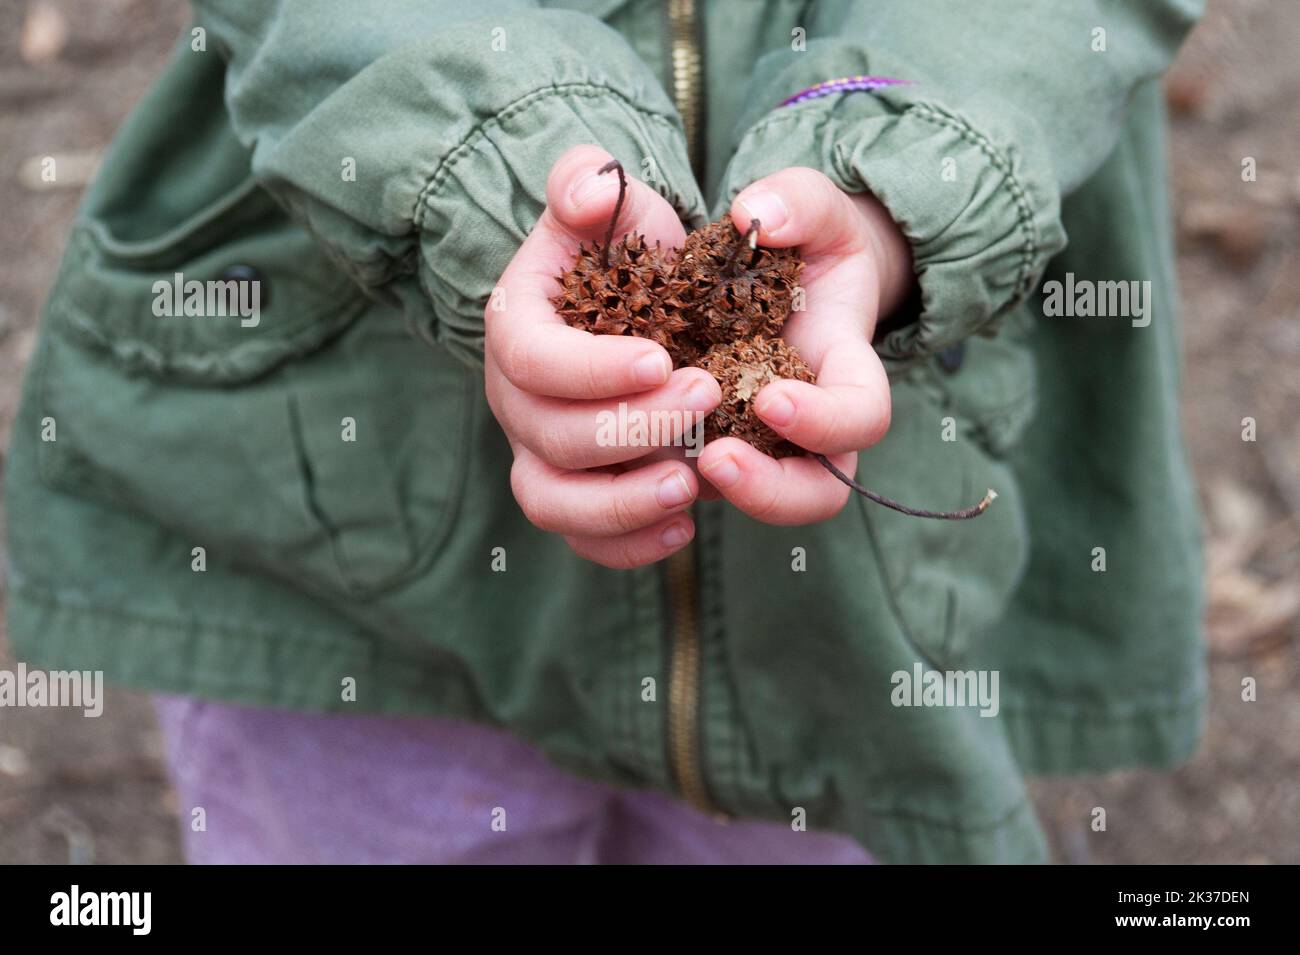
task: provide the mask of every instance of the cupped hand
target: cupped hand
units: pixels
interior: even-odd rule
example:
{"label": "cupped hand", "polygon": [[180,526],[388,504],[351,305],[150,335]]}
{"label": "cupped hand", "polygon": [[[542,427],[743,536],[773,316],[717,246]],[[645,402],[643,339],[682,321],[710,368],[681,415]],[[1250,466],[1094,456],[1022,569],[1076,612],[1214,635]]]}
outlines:
{"label": "cupped hand", "polygon": [[[572,267],[580,243],[603,239],[619,193],[618,175],[598,172],[612,157],[594,146],[579,146],[566,152],[551,170],[547,185],[547,207],[503,274],[485,312],[485,386],[489,404],[516,455],[511,474],[512,491],[528,519],[541,529],[561,534],[576,553],[605,566],[625,568],[656,562],[689,543],[695,531],[687,510],[700,492],[699,480],[680,454],[601,441],[601,411],[616,413],[620,402],[627,402],[629,413],[666,414],[661,420],[689,420],[718,406],[721,396],[717,381],[700,369],[673,370],[667,351],[650,339],[593,334],[566,325],[549,302],[558,290],[556,276]],[[614,234],[616,238],[634,230],[667,247],[681,247],[685,232],[673,208],[649,187],[632,179]],[[659,440],[670,444],[681,436],[665,431]]]}
{"label": "cupped hand", "polygon": [[[909,244],[882,205],[870,195],[844,193],[821,172],[795,166],[769,176],[739,192],[731,207],[732,222],[744,234],[755,217],[760,221],[758,244],[768,247],[798,247],[806,264],[801,282],[806,309],[790,314],[781,333],[818,376],[816,385],[787,379],[767,384],[755,398],[754,411],[773,430],[805,450],[824,453],[841,470],[851,475],[856,467],[856,453],[882,439],[890,424],[891,402],[887,375],[870,342],[878,319],[901,303],[913,280]],[[711,441],[697,460],[700,475],[734,505],[759,521],[785,525],[812,523],[829,518],[841,509],[851,491],[808,455],[774,459],[733,437]]]}

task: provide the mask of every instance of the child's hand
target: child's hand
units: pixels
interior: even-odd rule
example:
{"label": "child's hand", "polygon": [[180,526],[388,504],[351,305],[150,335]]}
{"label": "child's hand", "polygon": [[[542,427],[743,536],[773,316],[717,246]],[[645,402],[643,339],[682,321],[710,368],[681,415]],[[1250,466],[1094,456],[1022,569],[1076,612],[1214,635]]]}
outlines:
{"label": "child's hand", "polygon": [[[771,383],[758,394],[753,409],[772,429],[806,450],[824,453],[848,475],[856,469],[856,452],[880,441],[889,427],[891,403],[887,374],[870,343],[877,319],[901,303],[912,281],[910,246],[881,204],[870,195],[846,195],[819,171],[790,167],[748,186],[733,202],[731,213],[735,226],[744,234],[754,217],[760,220],[759,244],[770,247],[798,246],[806,263],[803,278],[807,309],[788,318],[782,333],[817,374],[817,385],[791,380]],[[727,499],[754,518],[772,524],[805,524],[830,518],[842,508],[850,491],[813,460],[803,455],[774,460],[734,437],[710,442],[698,459],[699,473]]]}
{"label": "child's hand", "polygon": [[[699,493],[699,481],[679,452],[656,460],[654,448],[599,445],[599,413],[626,401],[630,412],[678,412],[681,421],[716,408],[722,396],[717,382],[700,368],[673,371],[668,353],[652,340],[593,334],[567,326],[548,301],[557,291],[556,276],[572,267],[580,241],[602,240],[618,194],[618,176],[596,173],[611,157],[592,145],[570,149],[552,168],[547,185],[547,208],[504,273],[486,312],[485,378],[488,403],[513,447],[512,491],[528,519],[542,529],[562,534],[577,554],[609,567],[628,568],[658,561],[684,546],[694,535],[694,522],[684,512]],[[652,242],[679,248],[685,232],[673,208],[649,187],[633,180],[614,236],[636,229]]]}

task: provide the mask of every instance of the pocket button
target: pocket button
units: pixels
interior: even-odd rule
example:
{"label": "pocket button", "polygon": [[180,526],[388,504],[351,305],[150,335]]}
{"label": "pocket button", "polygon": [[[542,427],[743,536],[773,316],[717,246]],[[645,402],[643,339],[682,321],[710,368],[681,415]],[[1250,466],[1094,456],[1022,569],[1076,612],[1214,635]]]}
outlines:
{"label": "pocket button", "polygon": [[966,347],[963,341],[936,352],[936,358],[941,369],[947,374],[951,375],[956,373],[962,366],[964,359]]}
{"label": "pocket button", "polygon": [[256,283],[259,293],[258,301],[261,307],[265,307],[269,302],[269,286],[259,270],[249,265],[240,263],[230,265],[220,274],[220,281],[226,282],[231,281]]}

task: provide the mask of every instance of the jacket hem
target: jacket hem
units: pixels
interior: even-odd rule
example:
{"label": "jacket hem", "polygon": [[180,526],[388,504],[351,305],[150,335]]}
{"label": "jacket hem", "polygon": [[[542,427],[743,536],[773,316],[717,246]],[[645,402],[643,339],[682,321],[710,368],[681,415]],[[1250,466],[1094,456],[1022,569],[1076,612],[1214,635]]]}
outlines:
{"label": "jacket hem", "polygon": [[[102,670],[107,682],[136,690],[210,698],[234,704],[312,712],[363,712],[387,715],[456,716],[485,719],[486,712],[451,681],[435,677],[399,654],[386,654],[371,641],[324,638],[321,634],[301,635],[194,619],[185,620],[138,614],[119,607],[107,607],[69,600],[45,587],[10,580],[7,621],[14,656],[47,669]],[[343,700],[341,680],[353,676],[362,690],[354,701]],[[405,695],[400,706],[377,685],[401,685],[416,692]]]}
{"label": "jacket hem", "polygon": [[1099,773],[1131,768],[1169,769],[1189,759],[1197,748],[1205,727],[1207,699],[1203,692],[1184,699],[1116,712],[1092,711],[1085,707],[1063,707],[1058,703],[1045,707],[1004,705],[1000,717],[1012,747],[1025,773],[1032,775],[1057,775]]}

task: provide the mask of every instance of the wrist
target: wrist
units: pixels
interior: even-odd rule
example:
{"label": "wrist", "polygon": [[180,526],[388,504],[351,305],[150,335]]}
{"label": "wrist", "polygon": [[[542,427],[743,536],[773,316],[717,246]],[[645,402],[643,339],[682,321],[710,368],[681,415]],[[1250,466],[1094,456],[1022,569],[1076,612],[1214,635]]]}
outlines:
{"label": "wrist", "polygon": [[863,217],[870,256],[875,266],[878,298],[877,307],[877,321],[886,318],[908,298],[916,282],[913,266],[911,245],[884,205],[870,193],[858,193],[850,196]]}

